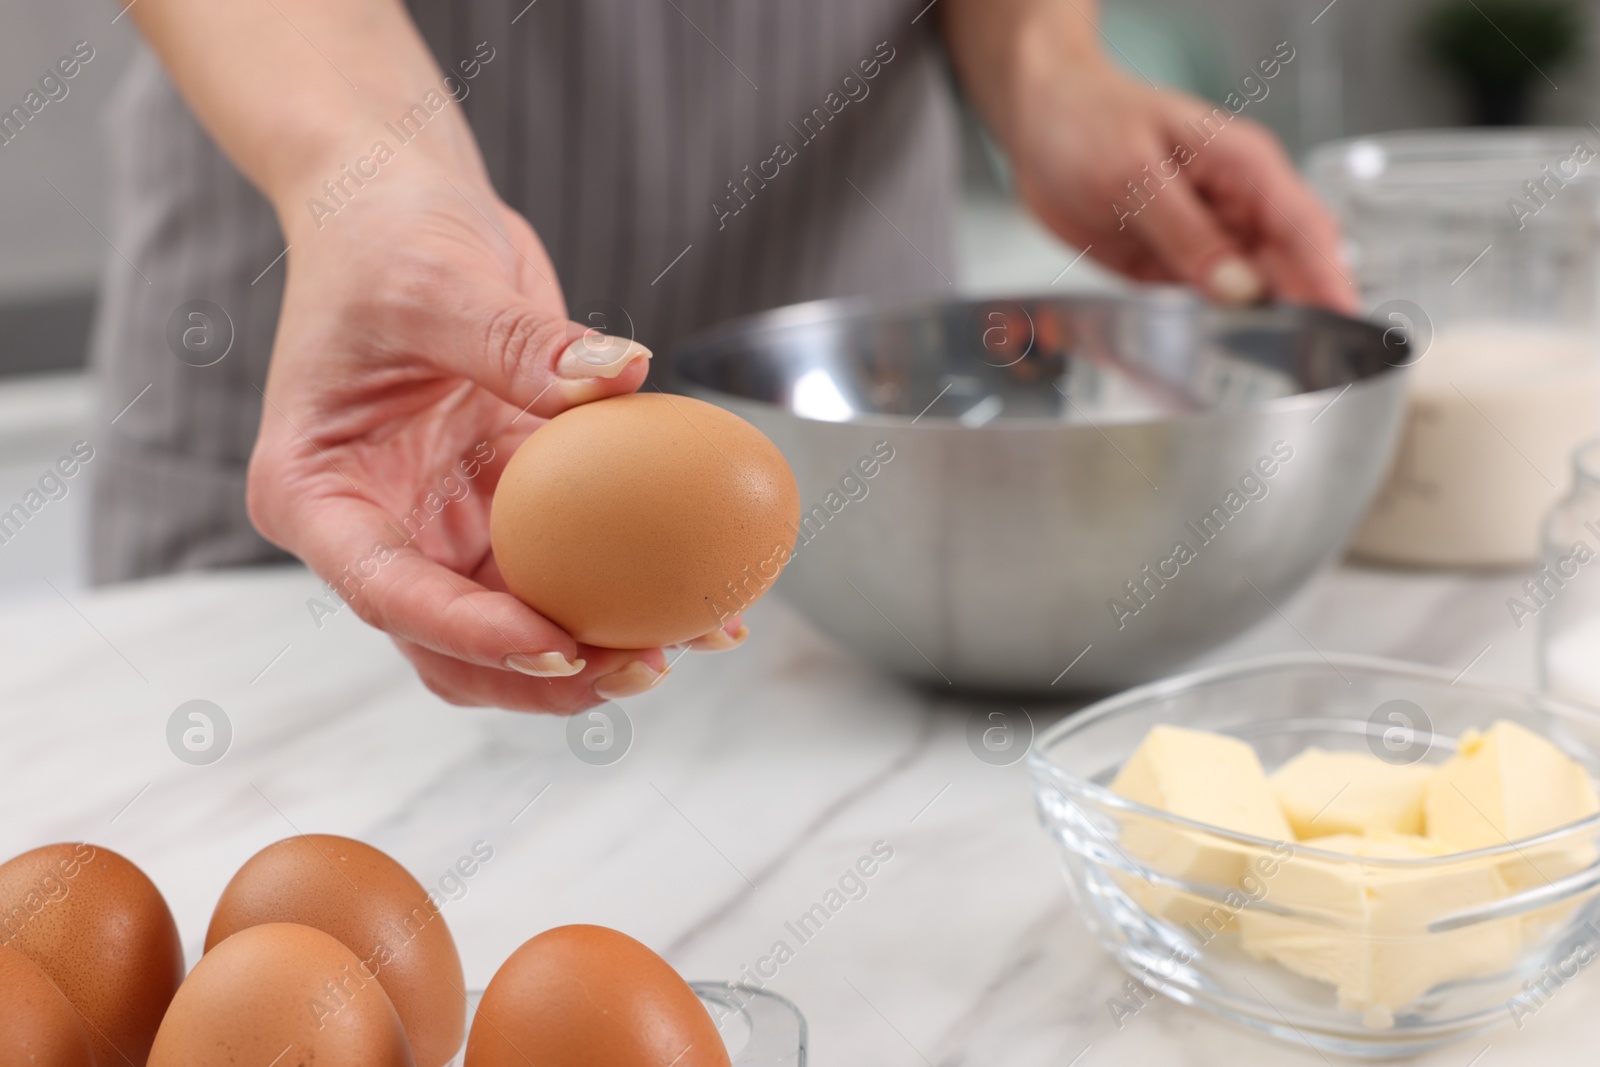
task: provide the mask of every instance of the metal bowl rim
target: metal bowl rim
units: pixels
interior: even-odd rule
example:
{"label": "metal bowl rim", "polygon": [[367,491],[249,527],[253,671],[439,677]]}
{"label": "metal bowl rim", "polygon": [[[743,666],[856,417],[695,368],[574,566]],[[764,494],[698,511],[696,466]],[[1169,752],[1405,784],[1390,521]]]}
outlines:
{"label": "metal bowl rim", "polygon": [[[670,350],[665,365],[666,384],[675,392],[714,402],[728,400],[771,410],[808,424],[941,432],[1002,431],[1016,433],[1039,433],[1066,430],[1119,430],[1171,425],[1195,425],[1240,417],[1296,413],[1333,405],[1326,396],[1360,386],[1364,392],[1379,385],[1392,386],[1396,372],[1403,377],[1411,364],[1391,364],[1344,384],[1296,393],[1240,409],[1213,410],[1116,421],[1072,423],[1041,417],[998,419],[979,427],[965,427],[956,418],[934,416],[918,427],[924,416],[860,412],[842,420],[819,419],[797,413],[785,406],[707,386],[680,372],[683,353],[740,335],[763,334],[791,327],[883,317],[927,316],[953,303],[967,305],[1068,299],[1084,303],[1110,306],[1162,302],[1200,305],[1204,302],[1195,291],[1179,286],[1148,286],[1133,294],[1027,294],[1016,296],[976,296],[945,300],[915,297],[885,302],[867,297],[827,298],[779,307],[745,316],[691,336]],[[1270,309],[1352,323],[1381,333],[1382,327],[1367,320],[1347,317],[1314,306],[1284,303],[1264,306]]]}

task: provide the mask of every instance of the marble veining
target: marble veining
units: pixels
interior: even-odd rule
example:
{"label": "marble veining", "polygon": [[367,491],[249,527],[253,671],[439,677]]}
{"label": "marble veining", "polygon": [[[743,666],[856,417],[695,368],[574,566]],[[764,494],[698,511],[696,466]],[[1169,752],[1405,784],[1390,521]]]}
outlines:
{"label": "marble veining", "polygon": [[[601,767],[575,757],[563,719],[448,707],[425,691],[384,637],[343,611],[318,625],[306,605],[319,585],[301,569],[283,569],[167,579],[96,593],[37,586],[0,608],[6,698],[0,710],[0,854],[51,841],[86,838],[130,855],[159,883],[175,910],[192,965],[217,895],[234,869],[260,846],[298,831],[344,832],[390,851],[430,886],[479,841],[494,852],[443,910],[461,946],[469,982],[480,987],[519,942],[550,925],[588,920],[619,927],[653,945],[691,978],[739,979],[788,946],[769,987],[797,1001],[811,1022],[814,1063],[874,1067],[1321,1064],[1324,1058],[1158,999],[1119,1023],[1105,1006],[1125,981],[1078,919],[1035,818],[1022,766],[990,767],[967,749],[966,722],[981,706],[945,694],[898,685],[822,637],[781,602],[766,600],[751,613],[752,641],[733,655],[684,657],[662,689],[624,703],[635,734],[625,758]],[[1518,632],[1503,609],[1521,575],[1471,577],[1336,569],[1213,660],[1272,651],[1342,651],[1418,658],[1481,679],[1525,685],[1532,679],[1532,627]],[[1590,1048],[1595,978],[1583,973],[1519,1030],[1510,1027],[1423,1058],[1430,1067],[1545,1063]],[[233,724],[227,755],[206,767],[179,762],[166,743],[167,717],[187,699],[213,700]],[[844,883],[845,904],[816,927],[796,922]],[[840,879],[874,849],[893,853],[859,883]],[[1029,706],[1040,729],[1074,705]]]}

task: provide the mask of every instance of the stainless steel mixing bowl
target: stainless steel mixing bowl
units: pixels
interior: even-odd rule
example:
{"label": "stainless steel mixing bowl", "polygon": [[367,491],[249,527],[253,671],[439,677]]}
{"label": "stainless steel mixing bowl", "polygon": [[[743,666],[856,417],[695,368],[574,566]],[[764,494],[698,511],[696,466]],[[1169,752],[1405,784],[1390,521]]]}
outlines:
{"label": "stainless steel mixing bowl", "polygon": [[1369,502],[1393,450],[1402,410],[1406,341],[1392,330],[1299,307],[1217,310],[1182,289],[1148,289],[1129,297],[1044,297],[888,306],[843,300],[794,305],[735,322],[686,343],[665,361],[668,386],[730,408],[766,432],[791,462],[807,511],[779,590],[819,626],[859,653],[908,678],[969,689],[1034,693],[1117,688],[1168,673],[1271,614],[1339,551]]}

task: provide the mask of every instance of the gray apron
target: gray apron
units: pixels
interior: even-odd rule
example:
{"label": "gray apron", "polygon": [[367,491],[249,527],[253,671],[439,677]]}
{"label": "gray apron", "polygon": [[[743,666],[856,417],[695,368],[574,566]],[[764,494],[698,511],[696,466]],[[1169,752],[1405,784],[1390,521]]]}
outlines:
{"label": "gray apron", "polygon": [[[638,339],[660,353],[697,329],[766,307],[841,295],[898,296],[949,290],[954,167],[953,114],[928,16],[913,24],[923,0],[416,0],[412,13],[445,71],[475,70],[462,101],[500,195],[532,223],[554,260],[570,309],[625,307]],[[111,243],[91,350],[102,391],[94,444],[90,573],[97,582],[287,558],[255,534],[245,511],[245,480],[284,281],[283,240],[269,205],[218,152],[147,51],[136,59],[112,108]],[[208,301],[224,310],[234,336],[226,356],[205,367],[176,357],[168,332],[192,301]]]}

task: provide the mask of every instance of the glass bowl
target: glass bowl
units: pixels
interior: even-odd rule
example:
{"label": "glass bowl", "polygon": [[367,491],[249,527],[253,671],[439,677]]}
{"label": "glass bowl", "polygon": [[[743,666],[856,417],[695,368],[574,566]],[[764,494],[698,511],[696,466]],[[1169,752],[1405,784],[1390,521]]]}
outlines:
{"label": "glass bowl", "polygon": [[1060,847],[1069,890],[1095,937],[1139,983],[1123,987],[1130,1015],[1149,989],[1292,1042],[1346,1055],[1382,1057],[1413,1054],[1505,1023],[1522,1024],[1600,951],[1596,911],[1598,814],[1535,838],[1429,859],[1367,859],[1319,849],[1315,842],[1273,841],[1209,827],[1131,801],[1109,791],[1109,784],[1152,725],[1169,724],[1231,735],[1253,744],[1268,772],[1308,747],[1372,753],[1392,763],[1444,762],[1463,731],[1510,719],[1553,741],[1595,778],[1600,748],[1600,715],[1532,693],[1464,683],[1434,669],[1364,657],[1279,656],[1179,675],[1096,703],[1044,732],[1028,757],[1041,822]]}
{"label": "glass bowl", "polygon": [[[782,996],[744,984],[702,981],[689,983],[707,1009],[727,1045],[732,1067],[805,1067],[807,1060],[807,1024],[798,1007]],[[468,1033],[483,993],[479,990],[468,992]],[[461,1050],[445,1067],[462,1067],[465,1056],[465,1041]]]}

